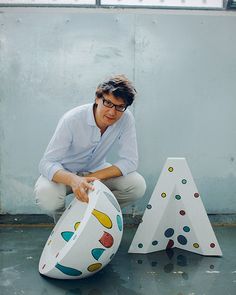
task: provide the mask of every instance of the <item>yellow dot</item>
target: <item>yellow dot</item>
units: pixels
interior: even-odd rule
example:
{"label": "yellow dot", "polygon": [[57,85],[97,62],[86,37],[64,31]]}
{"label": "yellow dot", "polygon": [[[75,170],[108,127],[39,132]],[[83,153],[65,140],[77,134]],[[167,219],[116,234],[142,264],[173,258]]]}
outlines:
{"label": "yellow dot", "polygon": [[97,270],[101,268],[102,266],[102,264],[100,263],[96,263],[91,265],[87,268],[88,270],[88,271],[92,272]]}
{"label": "yellow dot", "polygon": [[199,244],[198,243],[194,243],[193,246],[195,248],[199,248]]}
{"label": "yellow dot", "polygon": [[174,168],[173,167],[169,167],[168,170],[169,172],[173,172]]}
{"label": "yellow dot", "polygon": [[111,227],[112,229],[112,222],[108,215],[102,212],[95,209],[92,212],[92,213],[103,226],[110,229]]}
{"label": "yellow dot", "polygon": [[164,192],[161,194],[162,198],[165,198],[166,197],[166,193]]}
{"label": "yellow dot", "polygon": [[77,222],[74,224],[74,229],[77,230],[78,226],[79,228],[80,222]]}

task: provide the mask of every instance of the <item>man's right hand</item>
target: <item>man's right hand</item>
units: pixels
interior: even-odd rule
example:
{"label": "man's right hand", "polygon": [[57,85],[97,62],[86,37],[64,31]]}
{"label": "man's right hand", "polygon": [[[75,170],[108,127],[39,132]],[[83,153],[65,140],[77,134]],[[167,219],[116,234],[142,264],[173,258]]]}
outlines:
{"label": "man's right hand", "polygon": [[88,193],[89,190],[94,190],[94,188],[91,183],[92,182],[98,179],[96,177],[92,177],[86,176],[82,177],[77,175],[73,175],[70,186],[71,186],[73,192],[76,198],[81,201],[84,202],[88,203],[89,200]]}

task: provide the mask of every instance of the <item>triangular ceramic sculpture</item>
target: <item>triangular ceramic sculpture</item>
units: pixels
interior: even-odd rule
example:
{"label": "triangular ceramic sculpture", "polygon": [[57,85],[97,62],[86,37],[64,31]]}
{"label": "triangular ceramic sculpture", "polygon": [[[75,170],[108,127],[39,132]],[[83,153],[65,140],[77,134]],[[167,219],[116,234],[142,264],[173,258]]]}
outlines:
{"label": "triangular ceramic sculpture", "polygon": [[168,158],[163,169],[143,216],[129,249],[129,253],[147,253],[176,247],[203,255],[216,256],[223,256],[207,215],[205,209],[185,158]]}

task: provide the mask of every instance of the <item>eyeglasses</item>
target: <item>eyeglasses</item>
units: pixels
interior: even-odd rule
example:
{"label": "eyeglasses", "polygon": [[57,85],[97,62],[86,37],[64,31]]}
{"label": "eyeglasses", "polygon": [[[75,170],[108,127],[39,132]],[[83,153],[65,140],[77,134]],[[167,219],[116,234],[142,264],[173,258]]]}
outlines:
{"label": "eyeglasses", "polygon": [[124,112],[126,110],[127,106],[122,105],[118,105],[114,104],[109,100],[108,100],[103,97],[102,96],[103,105],[106,107],[111,108],[115,107],[116,110],[120,112]]}

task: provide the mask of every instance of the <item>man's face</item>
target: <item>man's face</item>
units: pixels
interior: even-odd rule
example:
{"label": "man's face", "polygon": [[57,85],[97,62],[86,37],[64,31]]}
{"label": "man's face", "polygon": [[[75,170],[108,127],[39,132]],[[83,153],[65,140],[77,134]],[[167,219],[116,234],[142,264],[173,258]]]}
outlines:
{"label": "man's face", "polygon": [[[103,98],[96,98],[96,102],[97,106],[95,110],[95,119],[98,126],[101,130],[105,129],[109,126],[113,124],[120,119],[123,114],[123,112],[116,110],[117,106],[119,108],[126,107],[124,100],[122,98],[118,98],[116,97],[112,94],[103,94]],[[111,108],[112,104],[117,105],[115,109],[115,106],[112,107]]]}

